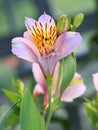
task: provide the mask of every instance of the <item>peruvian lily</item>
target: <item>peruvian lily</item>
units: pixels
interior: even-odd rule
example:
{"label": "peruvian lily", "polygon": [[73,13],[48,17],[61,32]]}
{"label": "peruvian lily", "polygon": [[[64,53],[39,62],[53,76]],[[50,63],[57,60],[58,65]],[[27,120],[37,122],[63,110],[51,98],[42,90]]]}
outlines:
{"label": "peruvian lily", "polygon": [[34,62],[39,64],[45,76],[49,75],[52,76],[57,62],[63,58],[67,56],[73,52],[80,44],[82,40],[82,39],[79,33],[74,32],[70,31],[67,31],[63,33],[58,36],[57,34],[57,30],[55,22],[52,17],[45,13],[39,17],[38,21],[35,20],[31,18],[26,18],[25,22],[27,30],[28,31],[24,32],[23,37],[17,37],[13,39],[12,40],[12,52],[18,57],[29,61]]}
{"label": "peruvian lily", "polygon": [[93,80],[97,93],[98,91],[98,73],[94,73],[96,74],[93,74]]}
{"label": "peruvian lily", "polygon": [[[78,73],[75,73],[74,77],[69,86],[70,87],[67,87],[61,96],[61,101],[70,102],[71,102],[76,98],[81,96],[85,91],[85,86],[81,77]],[[47,110],[48,104],[48,87],[47,87],[45,78],[43,73],[39,65],[40,64],[34,63],[33,64],[33,72],[35,79],[37,83],[37,84],[34,89],[33,94],[36,97],[41,97],[39,96],[44,95],[43,105]],[[53,75],[52,80],[52,90],[51,92],[52,98],[53,101],[55,93],[56,90],[58,77],[59,75],[60,64],[61,63],[57,62]],[[58,96],[60,96],[60,89],[62,80],[62,76],[61,78],[58,90]]]}

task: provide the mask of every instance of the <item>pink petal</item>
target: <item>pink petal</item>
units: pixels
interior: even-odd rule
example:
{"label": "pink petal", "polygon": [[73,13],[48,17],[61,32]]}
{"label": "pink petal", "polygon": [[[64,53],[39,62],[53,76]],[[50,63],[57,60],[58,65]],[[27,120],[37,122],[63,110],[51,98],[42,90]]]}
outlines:
{"label": "pink petal", "polygon": [[[75,75],[73,79],[71,84],[70,85],[64,92],[61,97],[61,101],[71,102],[76,98],[81,96],[82,94],[83,96],[83,92],[84,93],[86,88],[82,80],[79,75]],[[80,77],[77,77],[78,76]]]}
{"label": "pink petal", "polygon": [[38,60],[40,65],[43,72],[46,77],[49,75],[52,76],[55,68],[55,66],[57,62],[56,55],[55,54],[51,54],[51,55],[44,57],[40,57]]}
{"label": "pink petal", "polygon": [[93,74],[93,80],[97,93],[98,91],[98,73],[94,73],[96,74]]}
{"label": "pink petal", "polygon": [[45,13],[39,17],[38,22],[39,22],[45,25],[46,23],[49,24],[53,24],[51,25],[55,26],[55,22],[52,17],[48,15]]}
{"label": "pink petal", "polygon": [[23,44],[29,47],[32,51],[32,54],[33,52],[36,56],[40,56],[39,51],[36,46],[33,42],[34,41],[29,40],[25,38],[19,37],[15,37],[17,38],[12,39],[12,43],[14,43],[13,46],[16,45],[17,47],[17,43],[19,46],[19,42],[21,44]]}
{"label": "pink petal", "polygon": [[25,23],[27,27],[28,25],[32,30],[32,27],[35,27],[35,23],[37,22],[35,19],[26,17],[25,19]]}
{"label": "pink petal", "polygon": [[56,42],[55,45],[55,50],[54,50],[56,54],[57,52],[58,58],[59,59],[61,59],[65,57],[73,52],[74,52],[74,51],[80,44],[82,40],[82,38],[79,33],[68,31],[70,32],[66,32],[62,34],[58,37]]}
{"label": "pink petal", "polygon": [[47,90],[45,78],[39,65],[40,64],[34,63],[33,62],[32,68],[33,74],[35,79],[38,84],[42,86],[43,89],[46,93]]}
{"label": "pink petal", "polygon": [[33,40],[28,31],[25,31],[23,35],[23,37],[31,41],[33,41]]}
{"label": "pink petal", "polygon": [[59,75],[60,66],[60,62],[56,62],[58,63],[56,64],[54,72],[53,77],[52,90],[52,95],[54,95],[57,85],[57,83]]}
{"label": "pink petal", "polygon": [[32,52],[31,48],[30,48],[26,45],[22,43],[18,43],[16,44],[12,44],[12,50],[13,54],[14,54],[18,57],[29,61],[32,62],[37,61],[37,59],[36,55]]}
{"label": "pink petal", "polygon": [[38,84],[37,84],[34,89],[33,94],[35,96],[39,96],[44,94],[45,93],[42,87]]}

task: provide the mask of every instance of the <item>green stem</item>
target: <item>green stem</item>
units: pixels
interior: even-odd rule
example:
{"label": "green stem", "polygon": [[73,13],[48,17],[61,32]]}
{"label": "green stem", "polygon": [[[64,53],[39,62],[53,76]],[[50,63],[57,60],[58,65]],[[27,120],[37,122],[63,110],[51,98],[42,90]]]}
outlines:
{"label": "green stem", "polygon": [[51,86],[48,86],[48,97],[49,103],[48,116],[46,122],[46,130],[47,130],[50,122],[53,111],[51,109]]}
{"label": "green stem", "polygon": [[46,123],[46,130],[47,130],[52,116],[53,111],[52,111],[50,107],[49,108],[48,117]]}

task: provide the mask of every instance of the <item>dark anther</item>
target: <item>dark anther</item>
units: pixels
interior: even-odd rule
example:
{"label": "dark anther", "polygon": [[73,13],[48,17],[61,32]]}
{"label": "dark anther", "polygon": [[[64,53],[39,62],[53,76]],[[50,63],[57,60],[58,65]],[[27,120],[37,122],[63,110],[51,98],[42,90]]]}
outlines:
{"label": "dark anther", "polygon": [[42,36],[42,39],[44,39],[44,36]]}
{"label": "dark anther", "polygon": [[45,41],[47,41],[48,40],[46,36]]}
{"label": "dark anther", "polygon": [[42,43],[43,48],[44,47],[44,43]]}

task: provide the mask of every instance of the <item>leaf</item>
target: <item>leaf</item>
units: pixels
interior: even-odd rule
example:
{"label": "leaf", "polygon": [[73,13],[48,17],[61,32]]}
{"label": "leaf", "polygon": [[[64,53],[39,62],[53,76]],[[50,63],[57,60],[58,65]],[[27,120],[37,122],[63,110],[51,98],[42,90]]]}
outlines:
{"label": "leaf", "polygon": [[29,89],[26,89],[24,94],[21,108],[20,113],[20,122],[21,130],[45,130],[45,126],[44,121],[39,112],[36,106],[30,93]]}
{"label": "leaf", "polygon": [[0,130],[5,130],[5,124],[8,118],[12,111],[15,107],[17,103],[13,105],[9,108],[7,110],[2,116],[0,119]]}
{"label": "leaf", "polygon": [[7,97],[15,104],[17,102],[18,102],[17,105],[19,107],[20,107],[21,101],[21,97],[16,93],[12,92],[8,90],[2,89],[4,90],[2,90]]}
{"label": "leaf", "polygon": [[61,96],[64,91],[68,86],[73,78],[74,75],[76,71],[76,59],[74,55],[74,53],[71,54],[63,59],[61,62],[62,62],[62,81],[61,92]]}
{"label": "leaf", "polygon": [[90,103],[84,103],[88,116],[89,119],[92,124],[96,127],[98,121],[97,116],[96,110],[94,108]]}
{"label": "leaf", "polygon": [[60,103],[60,97],[59,96],[57,97],[56,98],[53,102],[51,106],[51,108],[53,111],[57,109],[60,105],[61,101]]}

